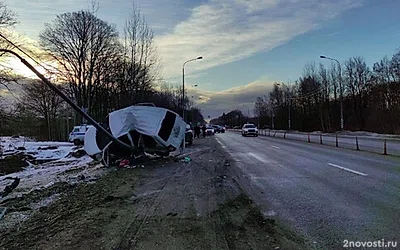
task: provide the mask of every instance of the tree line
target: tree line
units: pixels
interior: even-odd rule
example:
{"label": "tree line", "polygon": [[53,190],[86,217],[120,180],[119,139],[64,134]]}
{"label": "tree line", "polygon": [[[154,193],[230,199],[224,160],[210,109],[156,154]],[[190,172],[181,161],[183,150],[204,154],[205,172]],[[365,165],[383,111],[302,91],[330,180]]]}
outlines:
{"label": "tree line", "polygon": [[[52,22],[46,24],[39,36],[39,44],[44,53],[35,56],[43,62],[47,70],[45,75],[75,102],[97,121],[101,121],[112,111],[143,102],[152,102],[157,106],[170,109],[180,114],[183,106],[186,108],[187,122],[203,121],[200,111],[191,107],[189,99],[182,100],[182,87],[167,87],[167,83],[159,84],[162,79],[159,75],[160,63],[154,41],[154,35],[153,31],[138,8],[133,4],[132,13],[125,23],[122,35],[118,34],[116,26],[111,24],[97,16],[98,5],[94,4],[91,9],[65,13],[56,16]],[[0,108],[0,115],[4,122],[0,127],[0,134],[18,134],[35,135],[42,139],[65,139],[67,132],[71,130],[73,125],[81,124],[84,120],[66,105],[63,100],[42,83],[31,79],[24,79],[23,84],[19,81],[23,92],[16,105],[10,109]],[[9,15],[4,26],[7,28],[15,24],[15,15],[6,9],[6,5],[0,5]],[[0,79],[2,85],[6,87],[12,81],[6,77],[11,72],[0,72],[4,79]],[[3,41],[0,44],[3,47],[8,44]]]}
{"label": "tree line", "polygon": [[250,121],[262,127],[281,129],[287,129],[303,131],[314,131],[333,132],[341,130],[341,117],[340,92],[342,88],[343,124],[343,130],[360,130],[381,133],[400,133],[400,50],[389,58],[385,56],[380,61],[373,64],[372,68],[368,67],[363,57],[352,57],[341,63],[334,62],[327,68],[322,63],[308,62],[305,66],[301,77],[293,83],[275,83],[271,91],[262,96],[257,97],[254,106],[254,118],[246,117],[238,110],[234,110],[215,119],[213,123],[235,126],[242,126],[244,121]]}

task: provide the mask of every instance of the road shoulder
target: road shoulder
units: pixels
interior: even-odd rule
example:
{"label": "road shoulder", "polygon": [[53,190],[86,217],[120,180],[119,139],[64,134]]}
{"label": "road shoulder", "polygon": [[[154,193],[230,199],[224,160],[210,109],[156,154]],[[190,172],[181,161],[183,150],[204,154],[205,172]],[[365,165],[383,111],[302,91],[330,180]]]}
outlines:
{"label": "road shoulder", "polygon": [[237,175],[234,164],[213,138],[195,140],[195,153],[189,155],[191,162],[167,160],[157,161],[148,164],[143,168],[113,170],[93,184],[81,184],[66,188],[59,199],[50,205],[39,209],[31,218],[9,230],[0,231],[0,249],[7,249],[194,249],[303,249],[304,241],[294,233],[279,224],[275,219],[265,218],[259,209],[243,191],[236,181]]}

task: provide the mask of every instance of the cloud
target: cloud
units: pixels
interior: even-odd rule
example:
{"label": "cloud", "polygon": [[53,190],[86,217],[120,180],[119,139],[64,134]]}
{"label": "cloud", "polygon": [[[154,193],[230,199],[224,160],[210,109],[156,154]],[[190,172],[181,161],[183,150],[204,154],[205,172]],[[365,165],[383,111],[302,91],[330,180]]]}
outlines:
{"label": "cloud", "polygon": [[[39,34],[44,28],[44,24],[51,22],[56,18],[56,15],[68,12],[83,10],[92,10],[92,2],[99,3],[97,14],[99,18],[116,25],[119,32],[122,36],[125,22],[131,14],[133,5],[133,1],[125,0],[117,0],[113,1],[105,0],[98,0],[94,1],[90,0],[37,0],[33,1],[21,0],[5,0],[8,7],[18,15],[17,19],[20,21],[16,26],[20,32],[34,39],[38,39]],[[140,10],[147,21],[157,34],[163,34],[171,32],[176,24],[187,17],[188,10],[185,2],[178,0],[155,0],[151,1],[145,0],[135,0],[134,3]]]}
{"label": "cloud", "polygon": [[223,112],[227,113],[233,109],[239,109],[246,114],[250,111],[250,115],[252,115],[255,101],[257,97],[263,97],[263,95],[269,96],[267,94],[271,91],[274,82],[266,80],[259,80],[237,87],[232,88],[222,91],[215,92],[211,91],[206,91],[199,89],[191,87],[187,89],[189,97],[193,96],[193,100],[195,101],[195,105],[203,110],[203,115],[207,117],[209,114],[212,118],[220,116]]}
{"label": "cloud", "polygon": [[205,59],[190,64],[191,71],[199,71],[246,58],[258,52],[270,50],[292,39],[296,36],[312,30],[325,21],[349,9],[360,5],[362,0],[280,0],[210,0],[208,3],[192,8],[190,17],[176,25],[172,33],[156,37],[156,41],[163,61],[164,71],[167,77],[179,75],[183,61],[202,55]]}

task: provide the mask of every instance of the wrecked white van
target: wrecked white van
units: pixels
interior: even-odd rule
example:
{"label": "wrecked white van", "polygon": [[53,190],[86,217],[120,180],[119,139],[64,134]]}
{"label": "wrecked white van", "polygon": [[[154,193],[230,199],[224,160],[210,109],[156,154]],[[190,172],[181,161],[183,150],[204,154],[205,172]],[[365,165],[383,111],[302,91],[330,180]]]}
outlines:
{"label": "wrecked white van", "polygon": [[145,152],[162,156],[167,156],[172,151],[174,151],[182,145],[185,134],[186,124],[180,116],[174,112],[163,108],[147,106],[131,106],[129,107],[115,111],[109,114],[101,125],[109,131],[115,137],[137,149],[134,155],[126,149],[111,141],[109,137],[100,132],[94,127],[89,128],[85,135],[84,148],[88,155],[98,160],[103,160],[104,165],[109,165],[110,161],[116,160],[121,158],[130,159]]}

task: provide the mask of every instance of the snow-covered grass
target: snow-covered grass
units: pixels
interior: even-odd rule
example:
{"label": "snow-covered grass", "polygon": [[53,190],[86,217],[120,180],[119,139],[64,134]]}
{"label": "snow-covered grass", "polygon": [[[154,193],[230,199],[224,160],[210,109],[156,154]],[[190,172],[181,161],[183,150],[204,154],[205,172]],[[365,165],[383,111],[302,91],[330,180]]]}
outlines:
{"label": "snow-covered grass", "polygon": [[23,152],[27,155],[31,156],[36,160],[57,160],[66,157],[75,147],[72,143],[64,142],[41,142],[35,141],[29,138],[23,137],[16,138],[8,137],[0,137],[0,146],[3,152],[3,156],[14,154],[19,152]]}
{"label": "snow-covered grass", "polygon": [[[31,156],[35,159],[30,162],[28,167],[19,172],[12,173],[7,175],[0,176],[0,192],[14,181],[6,178],[9,177],[16,177],[20,178],[20,183],[13,191],[4,198],[0,198],[0,202],[17,197],[24,197],[33,191],[38,191],[47,189],[60,182],[72,184],[80,182],[92,182],[105,173],[106,169],[102,164],[94,162],[88,155],[84,155],[78,158],[71,154],[79,150],[83,150],[70,143],[60,142],[39,142],[23,137],[18,138],[4,137],[0,137],[0,145],[6,157],[10,155],[22,153]],[[9,228],[29,218],[38,208],[49,205],[62,195],[58,193],[53,193],[49,196],[43,191],[43,197],[33,203],[26,205],[31,209],[27,211],[16,211],[8,213],[0,221],[0,227]],[[36,166],[33,162],[39,162]]]}
{"label": "snow-covered grass", "polygon": [[[10,183],[10,180],[6,180],[6,177],[17,177],[21,179],[18,187],[11,194],[16,195],[24,193],[28,193],[34,190],[51,187],[55,182],[75,182],[78,180],[77,176],[82,175],[86,177],[91,177],[96,175],[102,167],[102,165],[96,164],[90,164],[93,160],[88,156],[84,156],[81,158],[64,162],[60,161],[49,162],[35,166],[32,165],[24,171],[7,175],[0,177],[0,187],[6,185],[6,183]],[[68,174],[69,171],[72,174]]]}
{"label": "snow-covered grass", "polygon": [[[2,190],[5,186],[13,182],[6,177],[16,177],[20,178],[20,184],[7,198],[28,193],[34,190],[47,188],[58,182],[67,182],[71,183],[79,180],[78,176],[85,176],[86,180],[91,177],[96,177],[102,174],[104,170],[103,166],[92,161],[94,160],[86,155],[79,158],[72,157],[71,153],[79,149],[70,143],[60,142],[37,142],[27,138],[22,137],[18,138],[4,137],[0,137],[1,145],[6,156],[9,155],[22,152],[35,158],[35,160],[46,160],[45,163],[35,165],[30,162],[28,167],[23,171],[2,176],[0,176],[0,189]],[[27,150],[18,150],[19,147],[23,147]],[[45,149],[48,147],[53,147],[50,149]]]}

